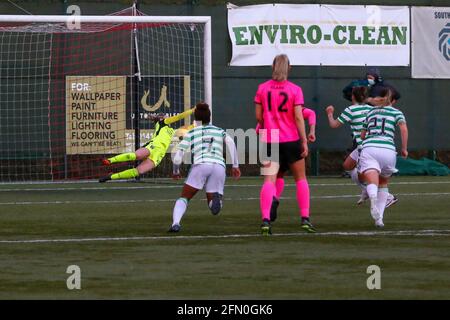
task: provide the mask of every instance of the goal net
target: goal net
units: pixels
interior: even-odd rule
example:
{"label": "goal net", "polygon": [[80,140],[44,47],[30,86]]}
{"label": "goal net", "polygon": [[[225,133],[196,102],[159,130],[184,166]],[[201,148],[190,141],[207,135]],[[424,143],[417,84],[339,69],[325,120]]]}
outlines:
{"label": "goal net", "polygon": [[[151,137],[154,125],[150,118],[154,114],[174,115],[192,107],[199,101],[205,101],[211,105],[210,17],[151,17],[134,10],[134,16],[128,10],[112,16],[0,16],[0,182],[23,181],[96,179],[112,171],[122,170],[137,163],[120,164],[107,168],[102,166],[101,159],[115,154],[134,151],[136,147],[144,145]],[[166,156],[164,162],[147,177],[167,176],[171,169],[170,156]],[[185,125],[186,121],[179,121],[174,127]]]}

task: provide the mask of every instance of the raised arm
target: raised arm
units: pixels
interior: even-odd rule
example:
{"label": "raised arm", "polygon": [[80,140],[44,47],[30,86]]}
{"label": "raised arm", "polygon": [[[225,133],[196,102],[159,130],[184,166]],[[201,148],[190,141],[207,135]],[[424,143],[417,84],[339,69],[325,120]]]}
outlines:
{"label": "raised arm", "polygon": [[336,119],[334,119],[334,107],[331,105],[326,108],[326,111],[329,124],[330,127],[334,129],[339,127],[342,126],[342,123]]}
{"label": "raised arm", "polygon": [[176,122],[185,118],[189,116],[195,111],[195,107],[191,109],[190,109],[179,114],[168,118],[164,119],[164,123],[169,125],[170,124]]}

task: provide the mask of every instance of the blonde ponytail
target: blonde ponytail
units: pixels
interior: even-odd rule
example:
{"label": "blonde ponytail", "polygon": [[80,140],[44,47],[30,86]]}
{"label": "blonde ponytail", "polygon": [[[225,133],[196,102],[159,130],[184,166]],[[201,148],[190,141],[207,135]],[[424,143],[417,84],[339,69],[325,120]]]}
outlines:
{"label": "blonde ponytail", "polygon": [[287,80],[289,71],[290,65],[288,57],[284,54],[280,54],[275,57],[273,61],[272,70],[272,79],[276,81],[282,81]]}

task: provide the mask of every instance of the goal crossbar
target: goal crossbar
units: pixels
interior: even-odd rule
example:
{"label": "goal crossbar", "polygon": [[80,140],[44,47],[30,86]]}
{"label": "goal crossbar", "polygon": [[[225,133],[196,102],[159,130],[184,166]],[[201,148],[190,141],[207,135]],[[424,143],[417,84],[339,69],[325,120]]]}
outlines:
{"label": "goal crossbar", "polygon": [[75,19],[82,23],[160,23],[164,22],[183,23],[203,23],[208,24],[211,20],[211,16],[100,16],[96,15],[88,16],[60,15],[0,15],[0,22],[4,22],[43,23],[58,23],[71,22]]}

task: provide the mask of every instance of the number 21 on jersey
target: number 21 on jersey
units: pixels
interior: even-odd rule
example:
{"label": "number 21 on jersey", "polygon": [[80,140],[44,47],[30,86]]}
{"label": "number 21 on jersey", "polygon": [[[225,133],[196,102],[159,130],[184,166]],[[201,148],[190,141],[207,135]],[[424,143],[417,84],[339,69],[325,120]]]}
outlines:
{"label": "number 21 on jersey", "polygon": [[[370,119],[367,126],[368,135],[385,135],[385,126],[386,118],[380,118],[374,117]],[[380,122],[381,120],[381,128],[377,127]]]}

